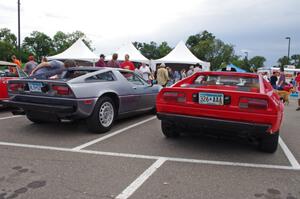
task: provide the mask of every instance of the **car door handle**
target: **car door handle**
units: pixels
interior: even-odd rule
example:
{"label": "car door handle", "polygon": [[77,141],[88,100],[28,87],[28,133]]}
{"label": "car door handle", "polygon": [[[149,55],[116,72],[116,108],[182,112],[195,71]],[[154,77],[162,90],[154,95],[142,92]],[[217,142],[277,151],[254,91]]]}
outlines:
{"label": "car door handle", "polygon": [[136,89],[138,88],[135,86],[131,88]]}

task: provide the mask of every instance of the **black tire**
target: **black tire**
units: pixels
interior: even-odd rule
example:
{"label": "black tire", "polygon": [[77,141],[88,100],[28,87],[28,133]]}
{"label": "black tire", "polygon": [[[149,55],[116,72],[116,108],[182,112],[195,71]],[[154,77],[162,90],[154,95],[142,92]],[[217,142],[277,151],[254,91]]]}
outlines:
{"label": "black tire", "polygon": [[166,138],[176,138],[180,136],[180,134],[177,127],[171,122],[163,120],[161,120],[161,127],[162,131]]}
{"label": "black tire", "polygon": [[276,132],[272,134],[267,134],[263,136],[260,140],[259,145],[259,149],[264,152],[270,153],[274,153],[277,149],[278,146],[279,132],[280,131]]}
{"label": "black tire", "polygon": [[[104,133],[110,130],[112,126],[116,116],[117,111],[113,100],[109,97],[101,97],[96,104],[94,109],[92,115],[86,120],[88,128],[91,132],[100,133]],[[100,115],[100,108],[106,105],[111,106],[113,110],[113,114],[111,123],[109,125],[105,125],[102,123],[101,123],[99,115]]]}

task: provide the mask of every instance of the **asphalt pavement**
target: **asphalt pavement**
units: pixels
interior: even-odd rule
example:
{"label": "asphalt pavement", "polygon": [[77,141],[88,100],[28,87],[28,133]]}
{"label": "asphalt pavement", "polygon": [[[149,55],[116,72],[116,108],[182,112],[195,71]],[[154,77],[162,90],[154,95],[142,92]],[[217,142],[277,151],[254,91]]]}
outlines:
{"label": "asphalt pavement", "polygon": [[84,121],[54,123],[46,124],[33,124],[23,116],[14,117],[7,109],[0,110],[0,199],[19,198],[55,199],[66,198],[78,199],[85,198],[132,198],[136,199],[195,198],[224,198],[291,199],[300,198],[300,130],[300,112],[296,112],[296,99],[291,99],[289,105],[285,107],[285,116],[281,131],[281,138],[278,150],[273,154],[263,153],[257,150],[255,145],[247,140],[209,137],[195,134],[187,134],[178,139],[166,139],[161,132],[159,120],[153,114],[146,114],[122,120],[116,122],[110,132],[103,134],[95,134],[88,131]]}

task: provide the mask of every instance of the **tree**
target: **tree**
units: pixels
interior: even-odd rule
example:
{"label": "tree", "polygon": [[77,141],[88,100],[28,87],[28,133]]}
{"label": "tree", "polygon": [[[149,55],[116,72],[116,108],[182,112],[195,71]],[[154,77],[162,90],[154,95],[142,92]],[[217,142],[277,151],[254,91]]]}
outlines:
{"label": "tree", "polygon": [[249,62],[251,66],[255,66],[255,67],[259,68],[264,66],[264,62],[266,61],[266,58],[262,56],[256,56],[252,58],[249,60]]}
{"label": "tree", "polygon": [[54,54],[55,50],[54,51],[53,43],[51,38],[42,32],[34,31],[30,34],[30,36],[24,38],[24,40],[22,46],[24,49],[24,50],[32,53],[36,56],[38,60],[43,56],[46,56]]}
{"label": "tree", "polygon": [[158,59],[163,57],[169,53],[172,49],[168,44],[167,42],[162,42],[159,46],[153,41],[152,40],[149,44],[147,43],[133,42],[134,46],[147,58],[150,59]]}
{"label": "tree", "polygon": [[0,31],[0,60],[12,61],[10,57],[14,54],[16,54],[17,39],[16,37],[9,29],[5,28],[1,28]]}
{"label": "tree", "polygon": [[214,70],[220,68],[222,63],[224,63],[228,64],[233,56],[234,56],[234,47],[233,45],[224,43],[222,40],[218,39],[215,38],[215,36],[207,31],[203,31],[203,32],[195,35],[191,35],[188,39],[186,43],[186,44],[194,55],[198,58],[202,60],[207,61],[211,63],[211,69]]}
{"label": "tree", "polygon": [[157,47],[158,53],[159,51],[159,56],[162,57],[166,56],[166,55],[172,51],[172,49],[168,44],[168,43],[164,41],[165,42],[163,42]]}
{"label": "tree", "polygon": [[280,58],[279,58],[277,62],[278,62],[280,66],[288,65],[289,64],[289,60],[287,56],[285,56]]}
{"label": "tree", "polygon": [[292,64],[296,66],[298,68],[300,68],[300,54],[294,54],[296,55],[292,55],[291,58],[293,61],[293,63]]}
{"label": "tree", "polygon": [[16,36],[12,33],[11,32],[9,29],[5,28],[1,28],[0,31],[0,40],[6,42],[11,45],[15,48],[16,48],[17,44],[17,40]]}

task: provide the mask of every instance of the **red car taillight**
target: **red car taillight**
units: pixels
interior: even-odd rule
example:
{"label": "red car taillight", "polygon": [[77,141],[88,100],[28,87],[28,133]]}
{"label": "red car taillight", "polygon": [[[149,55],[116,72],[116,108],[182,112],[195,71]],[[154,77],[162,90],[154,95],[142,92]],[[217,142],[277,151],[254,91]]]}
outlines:
{"label": "red car taillight", "polygon": [[243,97],[241,98],[240,98],[239,102],[239,106],[240,108],[251,109],[257,109],[264,110],[268,108],[268,101],[265,99],[261,99],[251,98]]}
{"label": "red car taillight", "polygon": [[181,102],[181,103],[186,101],[186,98],[185,93],[181,92],[164,92],[163,95],[163,100],[167,102]]}
{"label": "red car taillight", "polygon": [[8,87],[8,90],[12,92],[23,91],[24,89],[24,84],[22,83],[10,83]]}
{"label": "red car taillight", "polygon": [[54,85],[53,84],[52,89],[55,93],[57,95],[69,96],[72,95],[72,92],[68,86],[58,85]]}

